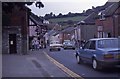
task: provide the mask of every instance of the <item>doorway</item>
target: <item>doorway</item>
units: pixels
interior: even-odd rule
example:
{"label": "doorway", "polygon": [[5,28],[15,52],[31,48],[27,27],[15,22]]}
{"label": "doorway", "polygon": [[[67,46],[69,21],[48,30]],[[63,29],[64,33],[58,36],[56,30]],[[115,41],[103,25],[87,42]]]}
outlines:
{"label": "doorway", "polygon": [[9,34],[9,53],[12,54],[16,54],[17,53],[16,44],[16,34]]}

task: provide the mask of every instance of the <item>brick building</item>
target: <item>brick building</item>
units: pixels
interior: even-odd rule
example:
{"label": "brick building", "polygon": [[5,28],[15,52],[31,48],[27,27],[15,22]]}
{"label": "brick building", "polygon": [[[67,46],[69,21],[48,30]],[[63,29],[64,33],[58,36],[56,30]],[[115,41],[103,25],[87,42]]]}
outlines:
{"label": "brick building", "polygon": [[43,23],[44,19],[40,17],[39,17],[33,13],[30,13],[29,24],[29,49],[31,49],[32,44],[31,43],[33,39],[33,38],[37,38],[40,42],[40,43],[44,49],[46,47],[45,44],[46,46],[45,41],[45,40],[44,36],[48,29],[48,25],[45,23]]}
{"label": "brick building", "polygon": [[65,39],[66,40],[71,40],[72,41],[73,40],[74,42],[74,27],[72,26],[70,26],[66,28],[59,33],[60,42],[63,43]]}
{"label": "brick building", "polygon": [[120,21],[119,23],[120,19],[120,2],[115,2],[110,5],[110,6],[103,10],[99,12],[98,16],[100,17],[97,17],[96,21],[97,31],[97,37],[119,37],[120,35],[120,31],[119,33],[120,27]]}
{"label": "brick building", "polygon": [[76,34],[75,32],[76,35],[74,36],[78,36],[75,38],[80,41],[86,40],[86,41],[97,36],[95,36],[96,31],[95,20],[95,18],[97,14],[94,12],[91,13],[91,14],[82,21],[78,23],[76,29],[75,30]]}

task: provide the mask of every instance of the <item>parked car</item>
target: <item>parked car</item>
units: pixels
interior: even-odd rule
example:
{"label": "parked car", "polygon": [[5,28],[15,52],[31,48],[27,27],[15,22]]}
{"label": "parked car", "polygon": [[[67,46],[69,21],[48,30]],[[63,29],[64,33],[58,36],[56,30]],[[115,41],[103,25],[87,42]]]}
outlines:
{"label": "parked car", "polygon": [[86,42],[84,46],[79,48],[76,52],[76,57],[78,64],[81,64],[83,62],[87,62],[91,64],[92,64],[93,69],[97,70],[98,69],[102,69],[104,67],[113,67],[119,65],[120,65],[120,49],[118,44],[118,40],[120,43],[120,39],[116,38],[98,38],[94,39],[91,39],[87,42]]}
{"label": "parked car", "polygon": [[75,46],[74,42],[70,41],[64,41],[63,44],[63,48],[66,49],[74,49],[75,51]]}
{"label": "parked car", "polygon": [[49,49],[50,51],[55,50],[56,50],[60,51],[62,46],[63,45],[58,42],[60,41],[53,41],[49,43],[51,44],[50,45]]}

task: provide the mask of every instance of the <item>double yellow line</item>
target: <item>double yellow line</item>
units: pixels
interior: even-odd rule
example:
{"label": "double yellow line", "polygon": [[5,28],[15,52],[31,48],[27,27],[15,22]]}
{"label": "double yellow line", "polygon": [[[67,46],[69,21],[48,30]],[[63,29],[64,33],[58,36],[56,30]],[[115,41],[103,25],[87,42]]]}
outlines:
{"label": "double yellow line", "polygon": [[50,61],[51,61],[58,67],[66,73],[71,77],[75,78],[76,79],[85,79],[83,78],[79,75],[75,73],[66,67],[62,64],[58,62],[47,54],[45,51],[43,51],[44,53]]}

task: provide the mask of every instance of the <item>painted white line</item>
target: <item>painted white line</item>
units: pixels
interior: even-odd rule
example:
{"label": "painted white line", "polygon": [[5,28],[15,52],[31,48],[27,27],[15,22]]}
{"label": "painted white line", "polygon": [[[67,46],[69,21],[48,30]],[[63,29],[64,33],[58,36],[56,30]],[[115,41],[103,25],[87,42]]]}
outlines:
{"label": "painted white line", "polygon": [[[50,61],[51,61],[58,67],[66,73],[71,77],[73,77],[76,79],[77,78],[82,79],[85,79],[83,78],[79,75],[75,73],[66,67],[62,64],[58,62],[47,54],[45,51],[43,51],[46,56],[47,56]],[[75,77],[76,77],[76,78],[75,78]]]}

